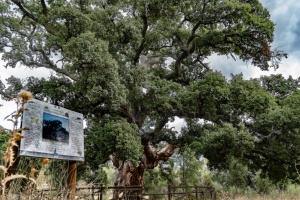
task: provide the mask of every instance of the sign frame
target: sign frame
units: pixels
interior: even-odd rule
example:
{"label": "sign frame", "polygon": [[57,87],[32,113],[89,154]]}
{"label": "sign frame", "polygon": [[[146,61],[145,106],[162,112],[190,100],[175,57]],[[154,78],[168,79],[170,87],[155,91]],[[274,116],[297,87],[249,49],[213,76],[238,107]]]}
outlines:
{"label": "sign frame", "polygon": [[25,156],[47,158],[74,161],[84,161],[84,145],[83,122],[83,114],[69,110],[65,108],[34,99],[30,99],[24,106],[24,109],[22,117],[22,128],[26,128],[22,132],[23,137],[20,144],[19,152],[19,156]]}

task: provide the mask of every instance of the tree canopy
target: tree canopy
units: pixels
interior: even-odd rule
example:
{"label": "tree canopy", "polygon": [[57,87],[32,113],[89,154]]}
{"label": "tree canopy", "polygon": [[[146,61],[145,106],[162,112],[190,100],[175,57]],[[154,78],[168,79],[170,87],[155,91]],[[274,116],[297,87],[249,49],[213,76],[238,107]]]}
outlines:
{"label": "tree canopy", "polygon": [[[89,165],[95,167],[111,158],[117,168],[128,167],[142,174],[142,170],[155,168],[160,160],[167,160],[173,153],[176,148],[193,143],[198,153],[208,157],[210,165],[216,167],[226,167],[226,161],[231,155],[246,162],[250,159],[253,167],[265,167],[267,173],[270,166],[265,162],[278,162],[284,160],[283,155],[270,156],[283,145],[276,139],[281,136],[283,144],[287,133],[293,140],[297,135],[296,119],[290,119],[296,111],[288,106],[297,100],[298,95],[291,91],[288,98],[278,93],[285,100],[279,101],[287,107],[279,105],[271,91],[282,90],[266,78],[261,81],[256,80],[244,81],[241,75],[234,75],[229,81],[220,73],[212,70],[206,60],[211,54],[225,55],[251,62],[255,66],[263,70],[277,68],[282,57],[286,57],[285,53],[272,48],[274,25],[266,8],[257,0],[188,0],[184,1],[130,0],[121,1],[111,0],[102,1],[88,0],[43,0],[39,1],[5,0],[0,3],[0,49],[7,68],[22,65],[32,68],[45,68],[53,72],[49,78],[28,77],[25,81],[12,76],[7,81],[9,86],[0,85],[2,98],[8,99],[21,89],[28,89],[39,99],[83,113],[88,122],[86,144],[86,160]],[[180,132],[167,125],[176,117],[183,118],[187,121],[187,126]],[[119,177],[119,184],[131,184],[124,181]],[[288,149],[294,152],[296,146],[292,145]],[[290,123],[295,127],[291,133]]]}

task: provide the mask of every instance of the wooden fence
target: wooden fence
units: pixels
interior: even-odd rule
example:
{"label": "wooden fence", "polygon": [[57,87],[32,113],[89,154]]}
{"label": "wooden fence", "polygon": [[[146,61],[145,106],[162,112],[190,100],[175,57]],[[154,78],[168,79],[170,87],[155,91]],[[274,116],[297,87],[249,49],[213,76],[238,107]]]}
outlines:
{"label": "wooden fence", "polygon": [[[103,200],[116,199],[116,198],[113,197],[113,191],[117,191],[118,193],[118,197],[117,199],[128,200],[142,200],[143,198],[143,191],[142,187],[138,186],[128,186],[124,187],[120,186],[110,187],[106,187],[104,186],[101,185],[97,186],[80,186],[76,187],[76,199],[85,200]],[[33,196],[35,196],[35,199],[42,199],[61,200],[65,200],[68,196],[69,191],[63,189],[59,191],[58,191],[51,189],[45,189],[41,190],[33,191]]]}
{"label": "wooden fence", "polygon": [[[100,185],[99,186],[79,187],[76,188],[76,199],[87,200],[108,200],[112,199],[117,200],[133,200],[152,199],[156,199],[160,196],[160,199],[171,200],[178,200],[189,199],[196,200],[209,199],[213,200],[216,199],[216,193],[213,187],[195,186],[183,186],[177,187],[169,186],[167,192],[163,193],[143,193],[143,188],[140,186],[129,186],[121,187],[123,186],[111,187],[107,187]],[[67,191],[62,191],[57,193],[53,196],[53,190],[39,190],[34,196],[38,199],[46,199],[65,200]],[[118,197],[113,197],[113,191],[118,190]]]}
{"label": "wooden fence", "polygon": [[196,200],[205,199],[216,199],[216,194],[215,189],[211,187],[199,186],[181,186],[175,187],[169,186],[168,189],[168,200],[180,199],[184,199],[184,198]]}

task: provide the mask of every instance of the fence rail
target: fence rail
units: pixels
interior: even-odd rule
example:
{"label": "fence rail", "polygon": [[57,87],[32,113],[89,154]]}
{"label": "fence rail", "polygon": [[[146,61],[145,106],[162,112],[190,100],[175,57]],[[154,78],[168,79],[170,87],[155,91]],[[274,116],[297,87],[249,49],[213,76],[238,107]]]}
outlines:
{"label": "fence rail", "polygon": [[169,186],[168,189],[168,200],[177,199],[182,199],[186,197],[191,198],[196,200],[203,199],[216,199],[216,193],[214,188],[213,187],[199,186]]}
{"label": "fence rail", "polygon": [[[106,187],[102,185],[98,185],[96,186],[83,186],[85,187],[80,186],[76,188],[76,193],[77,199],[108,200],[110,199],[115,200],[140,200],[157,196],[165,196],[167,200],[175,200],[190,199],[197,200],[208,199],[212,199],[210,200],[216,199],[216,193],[213,187],[197,186],[168,186],[167,192],[163,193],[143,193],[143,188],[140,186],[124,186]],[[51,199],[49,196],[55,190],[46,189],[42,189],[44,190],[39,190],[37,195],[39,199]],[[63,199],[66,195],[67,191],[62,190],[56,194],[56,198],[51,197],[54,199]],[[116,197],[113,196],[113,191],[117,191],[119,195]]]}

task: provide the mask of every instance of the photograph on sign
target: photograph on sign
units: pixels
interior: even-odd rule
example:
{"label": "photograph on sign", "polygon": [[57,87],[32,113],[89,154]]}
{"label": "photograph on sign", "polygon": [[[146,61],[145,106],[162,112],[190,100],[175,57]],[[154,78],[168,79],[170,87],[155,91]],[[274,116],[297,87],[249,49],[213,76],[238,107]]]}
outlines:
{"label": "photograph on sign", "polygon": [[43,123],[42,138],[46,140],[48,139],[48,140],[66,143],[68,144],[69,142],[69,119],[64,118],[50,114],[46,113],[44,113],[43,116]]}
{"label": "photograph on sign", "polygon": [[59,159],[65,160],[84,161],[84,148],[83,125],[83,115],[79,113],[57,106],[34,99],[29,101],[25,104],[22,119],[22,127],[27,129],[22,131],[24,137],[21,141],[19,155],[24,156],[43,157]]}

